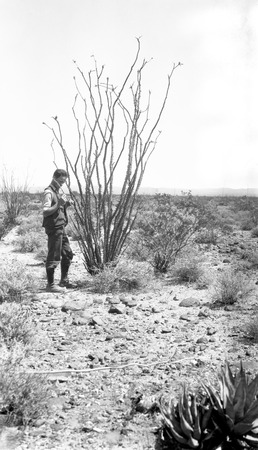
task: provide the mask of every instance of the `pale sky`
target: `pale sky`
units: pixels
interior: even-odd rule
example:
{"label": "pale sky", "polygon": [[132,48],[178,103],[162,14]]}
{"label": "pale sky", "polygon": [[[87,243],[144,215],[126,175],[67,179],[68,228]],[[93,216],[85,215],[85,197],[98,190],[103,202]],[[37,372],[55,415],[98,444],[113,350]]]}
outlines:
{"label": "pale sky", "polygon": [[161,99],[166,85],[166,79],[173,63],[182,62],[183,66],[177,69],[172,80],[172,87],[165,112],[159,126],[162,131],[157,147],[149,162],[143,181],[142,186],[190,189],[201,188],[258,188],[258,0],[0,0],[0,115],[1,121],[0,144],[0,165],[23,179],[27,173],[30,186],[47,186],[54,170],[53,156],[50,144],[52,135],[42,122],[50,122],[52,116],[58,116],[67,133],[74,125],[71,109],[75,93],[73,78],[75,71],[73,60],[87,73],[92,67],[92,54],[100,65],[105,64],[105,71],[115,83],[126,73],[134,57],[136,49],[136,37],[141,36],[141,58],[152,59],[146,70],[146,91],[151,90],[155,99]]}

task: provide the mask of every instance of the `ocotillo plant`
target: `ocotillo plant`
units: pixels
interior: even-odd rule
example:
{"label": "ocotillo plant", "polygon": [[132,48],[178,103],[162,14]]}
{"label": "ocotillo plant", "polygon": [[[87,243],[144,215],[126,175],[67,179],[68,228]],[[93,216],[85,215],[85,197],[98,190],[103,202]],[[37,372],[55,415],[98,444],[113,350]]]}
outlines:
{"label": "ocotillo plant", "polygon": [[[76,92],[74,104],[72,110],[78,136],[78,151],[73,161],[71,151],[67,149],[63,139],[62,127],[57,117],[53,117],[53,125],[47,125],[53,134],[52,147],[55,155],[56,147],[61,151],[69,175],[68,186],[75,207],[74,223],[82,252],[86,269],[89,273],[93,274],[100,270],[108,263],[116,261],[134,224],[136,214],[135,201],[150,156],[154,150],[160,133],[157,128],[166,104],[171,84],[171,78],[175,70],[181,63],[174,64],[168,77],[165,92],[160,106],[152,122],[150,118],[150,91],[143,106],[142,96],[142,75],[148,63],[145,59],[139,64],[140,44],[140,39],[137,39],[137,48],[136,55],[120,87],[115,87],[104,74],[104,65],[100,68],[94,59],[94,69],[85,74],[75,61],[78,78],[74,77]],[[122,186],[119,195],[114,196],[114,189],[117,173],[121,174],[121,167],[124,172]],[[75,195],[72,186],[72,178],[76,182],[79,195]]]}

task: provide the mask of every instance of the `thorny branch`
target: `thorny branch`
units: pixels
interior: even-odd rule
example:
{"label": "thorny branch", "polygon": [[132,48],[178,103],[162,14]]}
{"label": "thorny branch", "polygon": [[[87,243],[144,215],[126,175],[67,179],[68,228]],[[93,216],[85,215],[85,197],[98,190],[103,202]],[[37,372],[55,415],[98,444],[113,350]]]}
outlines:
{"label": "thorny branch", "polygon": [[[150,103],[151,95],[149,91],[146,107],[142,107],[142,75],[149,61],[144,60],[137,69],[141,46],[137,37],[137,48],[135,57],[120,87],[114,87],[108,77],[104,80],[104,65],[99,69],[94,58],[94,70],[89,71],[87,75],[75,63],[79,78],[74,77],[76,93],[72,109],[76,126],[78,150],[74,162],[71,155],[73,153],[64,146],[61,125],[57,117],[53,117],[54,126],[46,125],[50,130],[53,136],[52,149],[56,143],[63,156],[66,168],[69,174],[68,183],[69,192],[75,205],[74,224],[84,259],[85,268],[89,273],[94,274],[110,262],[114,263],[121,253],[126,240],[133,227],[137,211],[135,207],[136,197],[139,190],[148,161],[156,146],[160,133],[157,128],[166,105],[171,85],[171,79],[176,69],[182,63],[174,64],[167,80],[167,84],[161,105],[151,126],[150,121]],[[116,196],[114,190],[117,175],[121,168],[125,171],[120,194]],[[126,89],[136,70],[135,79],[129,86],[132,101],[128,102],[128,93]],[[77,183],[78,195],[72,189],[72,178]]]}

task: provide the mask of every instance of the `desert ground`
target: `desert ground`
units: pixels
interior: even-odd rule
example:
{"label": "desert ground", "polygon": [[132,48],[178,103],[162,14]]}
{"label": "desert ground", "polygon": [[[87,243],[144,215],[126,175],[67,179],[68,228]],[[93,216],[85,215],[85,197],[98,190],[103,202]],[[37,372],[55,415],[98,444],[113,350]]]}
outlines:
{"label": "desert ground", "polygon": [[[238,370],[241,360],[248,374],[256,375],[258,371],[257,348],[258,324],[257,314],[258,278],[258,239],[251,227],[241,227],[236,221],[229,233],[219,232],[215,243],[202,243],[197,246],[199,262],[205,276],[205,281],[176,281],[171,272],[153,278],[151,283],[139,289],[99,293],[94,289],[94,282],[85,269],[78,242],[70,237],[74,258],[70,272],[70,280],[78,286],[74,289],[67,289],[61,294],[45,293],[46,280],[43,256],[34,251],[25,251],[17,246],[19,225],[12,228],[0,241],[0,266],[9,268],[18,264],[29,273],[33,281],[25,291],[18,303],[26,308],[33,331],[26,354],[15,368],[18,374],[36,376],[39,391],[46,383],[50,392],[41,415],[25,426],[12,422],[6,422],[6,411],[2,410],[0,417],[1,428],[0,448],[24,450],[109,449],[147,450],[163,448],[159,438],[159,431],[162,423],[157,404],[160,397],[177,397],[185,383],[192,389],[198,388],[203,380],[212,380],[215,384],[218,371],[223,363],[228,360],[233,370]],[[237,267],[248,283],[236,293],[236,299],[223,301],[214,300],[214,283],[219,276]],[[12,304],[11,299],[2,299],[1,307]],[[42,243],[46,246],[46,237],[42,234]],[[2,340],[2,349],[6,349]]]}

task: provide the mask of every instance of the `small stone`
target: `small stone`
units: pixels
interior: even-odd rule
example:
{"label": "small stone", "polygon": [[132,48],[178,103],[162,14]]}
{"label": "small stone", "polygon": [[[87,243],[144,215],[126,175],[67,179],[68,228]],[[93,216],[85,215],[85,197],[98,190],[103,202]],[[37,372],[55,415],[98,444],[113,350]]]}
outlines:
{"label": "small stone", "polygon": [[112,305],[109,310],[108,312],[111,314],[123,314],[125,311],[124,307],[122,305],[118,307],[119,306],[114,306]]}
{"label": "small stone", "polygon": [[104,322],[103,321],[100,317],[96,316],[93,316],[90,321],[90,324],[99,326],[103,327],[104,326]]}
{"label": "small stone", "polygon": [[81,310],[83,311],[79,311],[78,314],[79,316],[88,320],[89,322],[92,318],[92,315],[86,310]]}
{"label": "small stone", "polygon": [[61,431],[59,430],[63,429],[63,425],[58,423],[53,423],[55,424],[51,424],[50,426],[53,431]]}
{"label": "small stone", "polygon": [[57,309],[61,308],[64,302],[62,299],[54,298],[55,299],[50,299],[47,303],[48,307],[53,309]]}
{"label": "small stone", "polygon": [[159,313],[163,311],[164,311],[165,308],[163,306],[159,306],[159,305],[157,306],[153,306],[151,310],[152,310],[153,313]]}
{"label": "small stone", "polygon": [[198,343],[205,344],[208,342],[208,338],[205,336],[201,336],[203,337],[198,338],[196,342],[196,343],[200,344]]}
{"label": "small stone", "polygon": [[72,345],[72,342],[68,340],[65,340],[65,339],[61,341],[61,345]]}
{"label": "small stone", "polygon": [[226,305],[224,308],[225,311],[233,311],[237,308],[233,305]]}
{"label": "small stone", "polygon": [[128,297],[127,297],[124,295],[120,295],[119,298],[120,302],[126,305],[127,305],[127,304],[129,301]]}
{"label": "small stone", "polygon": [[88,354],[88,358],[92,361],[94,361],[98,362],[98,357],[96,355],[92,354]]}
{"label": "small stone", "polygon": [[198,314],[199,317],[204,317],[205,318],[209,317],[209,312],[206,310],[200,310]]}
{"label": "small stone", "polygon": [[193,297],[188,297],[190,298],[183,299],[179,304],[179,306],[184,307],[189,307],[200,306],[200,301],[197,299]]}
{"label": "small stone", "polygon": [[191,352],[195,352],[194,353],[196,352],[196,348],[193,344],[193,346],[190,346],[188,350]]}
{"label": "small stone", "polygon": [[201,352],[202,351],[203,351],[207,348],[205,344],[201,344],[199,348]]}
{"label": "small stone", "polygon": [[207,335],[211,336],[212,335],[216,333],[216,329],[213,327],[211,327],[207,329]]}
{"label": "small stone", "polygon": [[89,321],[88,319],[81,317],[74,317],[72,323],[72,325],[76,325],[77,326],[82,325],[80,326],[87,325],[88,325]]}
{"label": "small stone", "polygon": [[65,403],[65,399],[60,398],[58,397],[54,397],[56,398],[51,398],[48,402],[48,406],[53,410],[62,410],[64,407]]}
{"label": "small stone", "polygon": [[189,322],[194,320],[194,318],[188,315],[184,314],[179,317],[181,318],[179,319],[184,320]]}
{"label": "small stone", "polygon": [[120,299],[115,297],[113,298],[108,302],[112,305],[116,305],[120,303]]}
{"label": "small stone", "polygon": [[44,425],[46,421],[45,419],[37,419],[34,423],[33,421],[33,426],[38,428]]}
{"label": "small stone", "polygon": [[85,301],[75,301],[71,300],[71,301],[64,302],[66,303],[62,306],[61,310],[64,312],[73,311],[80,311],[85,309],[85,305],[86,305]]}
{"label": "small stone", "polygon": [[127,303],[125,303],[129,308],[136,307],[137,306],[137,302],[135,300],[131,299],[132,300],[128,300]]}
{"label": "small stone", "polygon": [[93,300],[93,304],[99,305],[97,304],[102,305],[103,303],[103,299],[101,298],[94,298]]}

